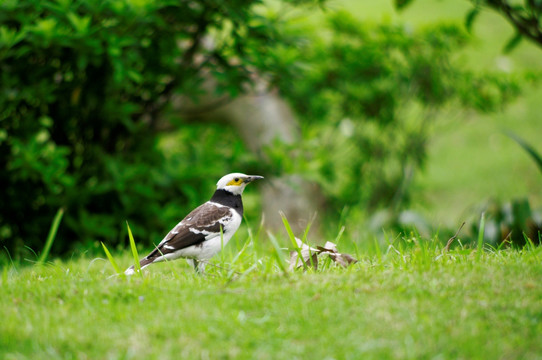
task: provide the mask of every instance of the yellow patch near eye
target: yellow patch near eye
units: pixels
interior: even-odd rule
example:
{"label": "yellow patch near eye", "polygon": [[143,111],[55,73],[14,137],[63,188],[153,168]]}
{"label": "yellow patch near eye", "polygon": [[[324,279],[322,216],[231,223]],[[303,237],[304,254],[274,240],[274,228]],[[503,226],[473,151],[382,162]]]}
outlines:
{"label": "yellow patch near eye", "polygon": [[235,178],[233,179],[227,183],[227,186],[232,186],[230,185],[238,186],[242,184],[243,183],[243,179],[241,178]]}

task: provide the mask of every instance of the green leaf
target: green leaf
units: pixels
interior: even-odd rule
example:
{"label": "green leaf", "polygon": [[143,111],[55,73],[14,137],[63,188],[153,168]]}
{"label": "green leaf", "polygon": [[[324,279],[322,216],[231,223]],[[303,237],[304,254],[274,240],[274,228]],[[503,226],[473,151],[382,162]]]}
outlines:
{"label": "green leaf", "polygon": [[52,17],[48,17],[50,18],[45,18],[37,20],[33,28],[32,29],[35,33],[40,34],[46,37],[51,37],[58,23],[57,19]]}
{"label": "green leaf", "polygon": [[6,130],[4,129],[0,129],[0,144],[5,141],[8,137],[8,134]]}
{"label": "green leaf", "polygon": [[22,40],[25,36],[25,32],[23,31],[17,32],[16,30],[8,28],[7,26],[1,26],[0,29],[0,48],[8,48],[12,47]]}
{"label": "green leaf", "polygon": [[143,75],[137,71],[130,69],[131,70],[127,70],[127,76],[133,81],[138,84],[141,84],[143,81]]}
{"label": "green leaf", "polygon": [[71,12],[67,14],[67,17],[70,22],[78,34],[85,35],[87,34],[89,29],[91,20],[91,16],[89,15],[81,17],[80,17],[76,14],[72,12]]}
{"label": "green leaf", "polygon": [[467,30],[467,31],[471,32],[472,30],[473,24],[475,20],[478,16],[480,12],[480,8],[476,7],[472,8],[467,14],[465,18],[465,26]]}
{"label": "green leaf", "polygon": [[411,4],[412,0],[395,0],[395,5],[396,9],[401,10],[402,10]]}
{"label": "green leaf", "polygon": [[512,208],[512,219],[516,226],[517,226],[524,230],[528,229],[528,224],[533,215],[530,206],[528,199],[525,198],[521,199],[517,199],[513,200],[511,204]]}
{"label": "green leaf", "polygon": [[504,47],[502,52],[506,54],[509,53],[517,47],[521,41],[523,37],[520,33],[516,33],[512,38],[511,37],[505,46]]}
{"label": "green leaf", "polygon": [[541,173],[542,173],[542,158],[541,154],[537,152],[534,148],[523,139],[514,133],[510,131],[509,131],[505,133],[508,136],[518,143],[531,157],[535,162],[537,166]]}

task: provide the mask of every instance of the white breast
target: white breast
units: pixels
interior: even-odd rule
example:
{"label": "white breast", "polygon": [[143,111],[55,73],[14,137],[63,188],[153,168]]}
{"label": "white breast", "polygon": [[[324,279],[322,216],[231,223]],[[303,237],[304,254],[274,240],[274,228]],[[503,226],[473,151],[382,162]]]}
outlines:
{"label": "white breast", "polygon": [[219,252],[231,239],[234,234],[238,229],[242,220],[241,216],[234,210],[230,210],[233,215],[225,221],[221,221],[223,228],[222,238],[220,233],[216,234],[217,233],[210,234],[206,236],[206,240],[200,244],[188,247],[180,251],[179,252],[178,256],[198,259],[199,260],[205,260],[209,259]]}

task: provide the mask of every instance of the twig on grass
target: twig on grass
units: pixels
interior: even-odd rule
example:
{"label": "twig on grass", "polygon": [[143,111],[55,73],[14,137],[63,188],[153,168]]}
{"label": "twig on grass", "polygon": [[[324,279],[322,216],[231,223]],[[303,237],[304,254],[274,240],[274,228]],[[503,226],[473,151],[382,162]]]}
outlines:
{"label": "twig on grass", "polygon": [[445,251],[443,252],[448,252],[450,247],[453,242],[458,236],[463,227],[464,227],[465,223],[464,221],[456,232],[448,241],[446,245],[443,250]]}
{"label": "twig on grass", "polygon": [[230,268],[228,268],[218,265],[211,263],[207,261],[200,261],[202,262],[213,267],[230,272],[232,272],[237,275],[242,275],[243,273],[237,271]]}

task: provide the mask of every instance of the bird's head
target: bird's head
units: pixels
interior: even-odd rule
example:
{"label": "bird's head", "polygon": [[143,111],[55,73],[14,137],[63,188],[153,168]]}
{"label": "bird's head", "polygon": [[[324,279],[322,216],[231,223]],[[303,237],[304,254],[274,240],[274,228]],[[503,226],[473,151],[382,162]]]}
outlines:
{"label": "bird's head", "polygon": [[240,173],[232,173],[224,176],[218,181],[217,186],[217,190],[225,190],[232,193],[236,195],[240,195],[243,191],[247,184],[255,180],[262,179],[264,178],[262,176],[254,175],[248,175]]}

